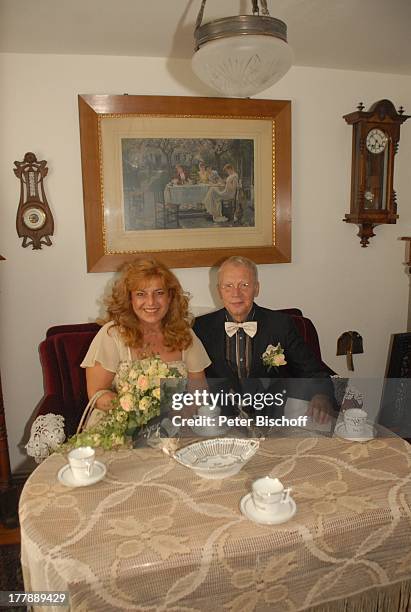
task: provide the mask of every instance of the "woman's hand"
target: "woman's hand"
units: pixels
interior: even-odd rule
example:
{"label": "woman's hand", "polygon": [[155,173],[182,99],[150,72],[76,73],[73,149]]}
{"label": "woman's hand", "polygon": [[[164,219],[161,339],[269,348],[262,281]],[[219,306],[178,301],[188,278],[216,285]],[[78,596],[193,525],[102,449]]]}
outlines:
{"label": "woman's hand", "polygon": [[86,368],[87,392],[90,400],[96,392],[106,389],[106,393],[102,394],[96,402],[95,407],[106,412],[112,408],[112,400],[116,397],[116,393],[110,390],[114,377],[114,373],[105,369],[100,363],[96,362],[95,366]]}
{"label": "woman's hand", "polygon": [[[205,390],[208,391],[208,386],[204,371],[203,370],[199,372],[188,372],[187,392],[193,394],[196,390],[201,392]],[[183,408],[182,415],[187,418],[197,414],[199,406],[195,405],[191,406],[186,406]]]}
{"label": "woman's hand", "polygon": [[108,411],[113,408],[112,401],[113,399],[117,397],[116,393],[112,391],[107,391],[107,392],[100,396],[96,402],[95,407],[103,411]]}

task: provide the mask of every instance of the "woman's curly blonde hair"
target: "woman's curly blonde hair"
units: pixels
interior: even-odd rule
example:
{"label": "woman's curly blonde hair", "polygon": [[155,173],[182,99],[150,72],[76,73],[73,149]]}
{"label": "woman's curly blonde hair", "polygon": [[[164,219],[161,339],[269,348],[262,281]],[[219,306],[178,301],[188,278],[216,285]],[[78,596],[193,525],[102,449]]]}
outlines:
{"label": "woman's curly blonde hair", "polygon": [[171,350],[185,350],[193,343],[190,331],[193,318],[188,309],[189,296],[183,290],[176,276],[163,264],[153,259],[144,259],[125,264],[121,270],[121,276],[114,284],[111,295],[106,299],[107,311],[107,320],[112,320],[118,328],[124,342],[128,346],[140,349],[143,345],[143,335],[140,322],[133,309],[131,299],[131,292],[143,288],[146,282],[154,278],[160,278],[171,299],[168,311],[162,321],[164,345]]}

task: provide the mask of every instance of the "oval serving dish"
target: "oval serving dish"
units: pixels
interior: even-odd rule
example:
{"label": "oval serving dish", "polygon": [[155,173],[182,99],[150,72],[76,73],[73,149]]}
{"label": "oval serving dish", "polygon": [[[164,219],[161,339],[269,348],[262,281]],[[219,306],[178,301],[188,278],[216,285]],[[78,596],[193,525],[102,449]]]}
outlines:
{"label": "oval serving dish", "polygon": [[229,438],[207,440],[198,442],[176,451],[174,455],[175,460],[184,466],[191,469],[200,477],[210,479],[221,479],[238,473],[241,469],[255,454],[259,446],[259,442],[255,440]]}

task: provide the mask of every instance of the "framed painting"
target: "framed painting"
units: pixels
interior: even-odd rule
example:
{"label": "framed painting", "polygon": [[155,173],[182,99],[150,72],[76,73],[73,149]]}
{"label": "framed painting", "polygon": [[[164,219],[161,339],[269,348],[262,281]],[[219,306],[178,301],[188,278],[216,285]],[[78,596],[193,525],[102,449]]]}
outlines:
{"label": "framed painting", "polygon": [[231,255],[244,255],[258,263],[281,263],[291,261],[291,102],[285,101],[188,97],[111,95],[79,95],[80,133],[87,259],[88,272],[114,271],[125,262],[140,257],[154,256],[172,268],[211,266]]}
{"label": "framed painting", "polygon": [[379,423],[411,442],[411,333],[401,333],[393,334],[391,339],[387,369],[382,396],[379,415]]}

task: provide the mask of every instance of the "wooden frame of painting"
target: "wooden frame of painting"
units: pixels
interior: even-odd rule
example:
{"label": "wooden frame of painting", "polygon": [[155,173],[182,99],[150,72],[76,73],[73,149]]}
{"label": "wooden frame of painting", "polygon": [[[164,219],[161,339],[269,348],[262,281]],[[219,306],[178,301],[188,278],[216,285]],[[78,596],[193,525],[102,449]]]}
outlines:
{"label": "wooden frame of painting", "polygon": [[116,271],[124,262],[140,257],[154,257],[173,268],[211,266],[232,255],[245,255],[257,263],[282,263],[291,261],[291,101],[160,96],[107,95],[79,95],[80,136],[88,272]]}

